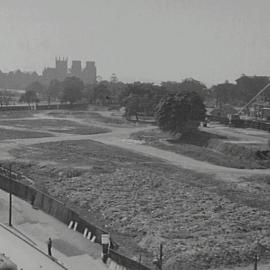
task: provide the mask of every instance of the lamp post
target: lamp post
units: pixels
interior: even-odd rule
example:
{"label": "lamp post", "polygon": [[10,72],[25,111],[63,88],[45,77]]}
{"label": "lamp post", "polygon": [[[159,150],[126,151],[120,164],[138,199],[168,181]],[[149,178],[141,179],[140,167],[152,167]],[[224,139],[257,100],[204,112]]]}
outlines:
{"label": "lamp post", "polygon": [[12,226],[12,184],[11,171],[12,167],[10,162],[9,167],[9,226]]}
{"label": "lamp post", "polygon": [[156,269],[161,270],[162,270],[163,258],[163,244],[160,244],[159,255],[159,256],[154,259],[153,263],[156,267]]}

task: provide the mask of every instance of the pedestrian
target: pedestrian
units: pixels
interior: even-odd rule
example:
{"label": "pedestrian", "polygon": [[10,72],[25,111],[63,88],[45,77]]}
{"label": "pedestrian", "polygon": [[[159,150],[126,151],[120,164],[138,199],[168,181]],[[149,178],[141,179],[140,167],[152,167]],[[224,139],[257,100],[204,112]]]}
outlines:
{"label": "pedestrian", "polygon": [[33,208],[35,200],[35,195],[33,194],[31,197],[31,204]]}
{"label": "pedestrian", "polygon": [[51,256],[52,256],[51,250],[52,248],[52,241],[50,237],[47,243],[48,247],[48,255]]}

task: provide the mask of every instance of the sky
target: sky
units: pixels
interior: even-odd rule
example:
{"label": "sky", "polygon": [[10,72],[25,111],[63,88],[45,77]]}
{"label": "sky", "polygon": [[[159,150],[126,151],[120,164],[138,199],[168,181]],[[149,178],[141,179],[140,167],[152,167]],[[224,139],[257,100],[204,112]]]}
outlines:
{"label": "sky", "polygon": [[114,72],[120,80],[127,82],[140,80],[157,82],[164,81],[180,81],[186,78],[194,78],[209,85],[223,82],[226,80],[233,81],[243,74],[250,75],[270,75],[270,0],[264,0],[44,0],[0,0],[0,70],[5,72],[18,69],[25,71],[36,71],[40,74],[45,66],[54,66],[55,56],[68,57],[69,62],[79,59],[83,61],[92,60],[96,62],[97,72],[104,79],[109,79]]}

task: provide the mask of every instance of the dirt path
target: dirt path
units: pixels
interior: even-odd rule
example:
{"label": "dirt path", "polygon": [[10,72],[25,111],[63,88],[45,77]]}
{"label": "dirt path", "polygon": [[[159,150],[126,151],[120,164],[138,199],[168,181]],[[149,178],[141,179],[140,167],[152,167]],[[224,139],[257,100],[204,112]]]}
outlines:
{"label": "dirt path", "polygon": [[[239,178],[245,176],[266,175],[270,175],[270,169],[265,170],[263,169],[237,169],[214,165],[206,162],[196,160],[183,155],[141,144],[140,141],[132,140],[129,138],[131,133],[137,132],[143,130],[152,129],[154,126],[122,127],[111,127],[110,125],[111,133],[107,133],[91,135],[86,135],[60,134],[54,133],[54,137],[49,137],[25,139],[19,139],[0,141],[0,160],[8,158],[13,159],[8,152],[12,149],[19,148],[25,146],[29,146],[40,143],[55,142],[75,140],[91,140],[109,145],[115,146],[126,149],[148,156],[156,157],[176,166],[195,171],[196,172],[215,175],[217,179],[228,181],[239,181]],[[39,114],[38,118],[30,118],[33,119],[55,119],[68,120],[88,126],[104,127],[108,128],[108,126],[95,120],[87,119],[87,122],[81,119],[70,116],[62,118],[56,117],[49,117],[45,114]],[[252,270],[252,265],[245,267],[235,268],[235,270]],[[254,139],[253,134],[247,134],[246,140]],[[260,269],[269,269],[269,265],[265,265]]]}
{"label": "dirt path", "polygon": [[[32,138],[26,139],[16,139],[3,141],[0,143],[1,159],[11,158],[11,156],[7,153],[12,149],[27,145],[31,145],[41,143],[53,142],[69,140],[92,140],[106,144],[123,148],[149,156],[157,157],[171,164],[187,169],[202,173],[213,174],[225,180],[236,181],[239,177],[257,175],[261,174],[270,176],[270,169],[240,169],[224,167],[193,159],[183,155],[141,144],[137,141],[129,139],[130,134],[139,131],[154,128],[151,126],[147,127],[122,128],[113,128],[111,133],[98,134],[92,135],[82,135],[60,134],[55,134],[55,137]],[[89,125],[92,125],[89,123],[87,124],[80,119],[72,118],[65,118],[65,120],[71,120],[78,123]],[[40,118],[45,119],[42,115]],[[57,117],[52,119],[58,119]]]}
{"label": "dirt path", "polygon": [[159,149],[149,146],[140,144],[136,141],[128,139],[128,135],[135,131],[128,130],[130,131],[125,131],[120,134],[114,133],[113,134],[109,133],[110,134],[95,135],[91,136],[91,139],[102,143],[120,147],[144,154],[145,155],[157,157],[162,159],[171,164],[187,169],[202,173],[214,174],[226,180],[237,180],[238,177],[256,175],[262,174],[263,175],[270,175],[270,169],[242,169],[230,168],[216,165],[206,162],[193,159],[183,155],[164,150]]}

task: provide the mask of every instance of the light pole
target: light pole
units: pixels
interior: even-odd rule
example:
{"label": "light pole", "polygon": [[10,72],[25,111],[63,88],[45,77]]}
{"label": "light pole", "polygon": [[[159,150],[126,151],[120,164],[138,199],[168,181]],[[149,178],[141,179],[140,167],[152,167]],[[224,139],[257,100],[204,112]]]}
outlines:
{"label": "light pole", "polygon": [[159,256],[154,259],[153,263],[156,267],[157,268],[155,269],[162,270],[163,258],[163,245],[161,242],[159,250]]}
{"label": "light pole", "polygon": [[9,226],[12,226],[12,182],[11,173],[11,169],[12,167],[10,162],[9,167]]}

